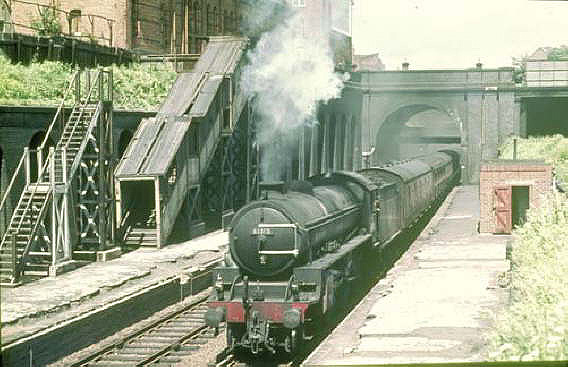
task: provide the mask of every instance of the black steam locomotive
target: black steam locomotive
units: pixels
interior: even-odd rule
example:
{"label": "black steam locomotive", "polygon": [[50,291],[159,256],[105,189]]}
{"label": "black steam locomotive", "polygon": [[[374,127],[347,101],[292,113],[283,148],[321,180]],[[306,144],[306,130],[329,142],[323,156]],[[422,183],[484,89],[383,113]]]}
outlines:
{"label": "black steam locomotive", "polygon": [[291,353],[317,330],[327,318],[344,305],[349,290],[363,274],[362,263],[369,254],[378,254],[399,233],[412,226],[433,203],[443,197],[459,179],[460,173],[459,153],[448,150],[383,167],[365,169],[359,172],[335,172],[288,184],[274,184],[265,191],[263,200],[252,202],[239,210],[232,221],[230,235],[230,250],[225,257],[225,265],[214,270],[214,289],[209,301],[206,323],[215,328],[225,319],[228,348],[247,348],[254,354],[264,351],[275,352],[279,347]]}

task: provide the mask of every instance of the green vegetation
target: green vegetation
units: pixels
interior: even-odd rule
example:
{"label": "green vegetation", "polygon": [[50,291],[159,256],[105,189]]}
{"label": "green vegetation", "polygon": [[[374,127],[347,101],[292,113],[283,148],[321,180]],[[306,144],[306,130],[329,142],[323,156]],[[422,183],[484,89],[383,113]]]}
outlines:
{"label": "green vegetation", "polygon": [[[517,159],[540,159],[544,160],[548,163],[552,164],[559,180],[568,184],[568,138],[559,135],[540,137],[532,137],[525,139],[517,138]],[[513,140],[509,139],[500,149],[501,153],[500,158],[505,159],[512,159],[513,155]]]}
{"label": "green vegetation", "polygon": [[566,60],[568,57],[568,46],[566,45],[561,45],[563,46],[556,47],[552,49],[547,58],[550,61]]}
{"label": "green vegetation", "polygon": [[56,10],[58,4],[53,3],[53,7],[39,7],[38,5],[39,16],[32,21],[31,27],[37,30],[39,36],[50,36],[59,35],[61,32],[61,26],[58,19]]}
{"label": "green vegetation", "polygon": [[[564,194],[557,193],[547,199],[543,207],[528,212],[526,224],[514,230],[515,239],[511,253],[512,268],[510,276],[511,284],[511,305],[501,318],[497,320],[496,327],[490,338],[490,358],[497,360],[568,360],[568,288],[566,280],[568,275],[568,197]],[[565,180],[568,173],[568,139],[558,136],[518,139],[518,159],[544,159],[554,165],[556,170],[563,175]],[[503,150],[502,158],[510,158],[512,154],[512,142],[508,142]]]}
{"label": "green vegetation", "polygon": [[[33,63],[29,65],[13,64],[4,56],[0,55],[0,105],[56,105],[60,103],[67,86],[72,70],[70,65],[56,62]],[[129,66],[113,66],[115,108],[152,110],[156,110],[165,98],[175,79],[176,75],[166,64],[133,64]]]}
{"label": "green vegetation", "polygon": [[[519,57],[512,57],[512,63],[514,68],[513,75],[515,82],[522,83],[526,78],[526,65],[529,58],[528,53]],[[558,47],[552,47],[548,53],[547,58],[548,61],[553,61],[568,60],[568,45],[562,45]]]}

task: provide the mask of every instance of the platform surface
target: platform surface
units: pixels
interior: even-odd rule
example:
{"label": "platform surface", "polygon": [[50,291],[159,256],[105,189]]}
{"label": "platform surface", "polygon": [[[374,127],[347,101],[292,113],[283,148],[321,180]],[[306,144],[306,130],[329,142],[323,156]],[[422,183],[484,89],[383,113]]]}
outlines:
{"label": "platform surface", "polygon": [[43,278],[14,288],[4,288],[0,290],[1,309],[0,313],[1,327],[1,341],[3,346],[50,328],[114,302],[119,302],[125,298],[180,275],[184,271],[198,267],[220,258],[228,244],[228,232],[216,231],[183,243],[169,245],[161,249],[153,248],[141,248],[123,255],[119,258],[106,262],[95,262],[56,277]]}
{"label": "platform surface", "polygon": [[506,257],[506,244],[511,236],[499,236],[476,233],[479,219],[479,201],[478,186],[459,186],[452,191],[429,225],[396,264],[345,319],[304,362],[302,366],[359,365],[386,365],[408,363],[476,362],[484,360],[485,335],[491,326],[494,315],[500,312],[508,301],[509,290],[500,286],[498,280],[499,275],[509,270],[510,264]]}

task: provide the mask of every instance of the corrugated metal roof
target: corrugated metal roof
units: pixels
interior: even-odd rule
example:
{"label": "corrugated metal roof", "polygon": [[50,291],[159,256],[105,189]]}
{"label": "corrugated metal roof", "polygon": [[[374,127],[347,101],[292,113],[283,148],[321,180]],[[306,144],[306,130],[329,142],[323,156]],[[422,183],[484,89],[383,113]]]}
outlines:
{"label": "corrugated metal roof", "polygon": [[[159,110],[158,114],[178,116],[185,114],[201,93],[213,93],[212,89],[204,90],[203,87],[218,88],[217,82],[208,83],[209,80],[219,78],[226,74],[230,74],[234,72],[246,48],[248,42],[246,38],[230,37],[211,37],[206,49],[195,66],[193,72],[183,73],[178,76],[166,98]],[[199,112],[193,115],[203,115]]]}
{"label": "corrugated metal roof", "polygon": [[202,117],[206,115],[209,110],[211,103],[212,103],[223,80],[222,76],[215,76],[209,78],[204,84],[199,93],[190,111],[190,116],[195,117]]}
{"label": "corrugated metal roof", "polygon": [[247,38],[233,37],[210,37],[206,50],[201,56],[199,60],[195,66],[194,71],[198,73],[205,72],[212,74],[222,74],[235,72],[234,71],[248,43]]}
{"label": "corrugated metal roof", "polygon": [[145,119],[140,125],[136,135],[131,142],[127,153],[117,168],[115,176],[119,178],[123,177],[140,176],[152,176],[165,175],[169,166],[177,151],[190,125],[190,120],[187,119],[159,117],[157,118]]}
{"label": "corrugated metal roof", "polygon": [[183,119],[182,115],[201,117],[206,115],[220,88],[225,75],[233,73],[241,59],[248,43],[247,39],[236,37],[211,37],[205,51],[201,56],[193,72],[185,73],[179,75],[155,118],[147,119],[141,123],[129,147],[128,151],[117,167],[116,177],[165,175],[190,125],[191,117]]}
{"label": "corrugated metal roof", "polygon": [[429,165],[419,160],[410,161],[391,166],[386,167],[382,167],[383,170],[397,175],[402,178],[405,183],[417,177],[427,173],[432,169]]}
{"label": "corrugated metal roof", "polygon": [[201,80],[205,77],[205,73],[188,72],[186,73],[179,74],[177,78],[160,108],[157,114],[161,114],[177,116],[183,115],[189,108],[195,97],[200,85]]}

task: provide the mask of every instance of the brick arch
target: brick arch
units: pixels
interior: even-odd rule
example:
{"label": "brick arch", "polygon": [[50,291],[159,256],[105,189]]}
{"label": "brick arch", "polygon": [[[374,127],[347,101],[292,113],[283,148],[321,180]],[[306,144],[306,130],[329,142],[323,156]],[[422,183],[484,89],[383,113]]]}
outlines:
{"label": "brick arch", "polygon": [[[379,165],[388,161],[402,159],[424,154],[436,149],[418,149],[419,145],[416,145],[417,149],[415,152],[403,152],[402,145],[409,142],[403,140],[404,133],[412,130],[406,125],[412,117],[427,112],[433,112],[440,115],[440,121],[446,121],[455,123],[455,133],[459,134],[459,139],[456,143],[461,143],[462,135],[462,130],[459,116],[452,110],[434,103],[416,103],[414,104],[400,105],[393,108],[385,116],[375,134],[375,150],[373,154],[372,161],[373,165]],[[426,139],[426,137],[416,136],[416,140],[422,138]],[[422,145],[428,145],[425,139]]]}

